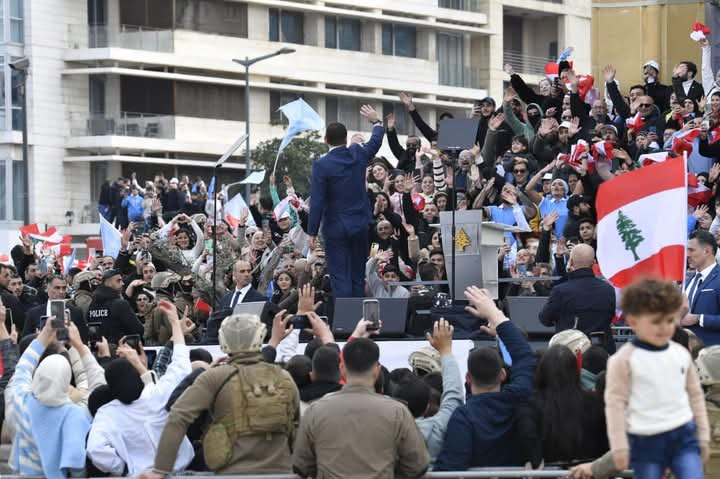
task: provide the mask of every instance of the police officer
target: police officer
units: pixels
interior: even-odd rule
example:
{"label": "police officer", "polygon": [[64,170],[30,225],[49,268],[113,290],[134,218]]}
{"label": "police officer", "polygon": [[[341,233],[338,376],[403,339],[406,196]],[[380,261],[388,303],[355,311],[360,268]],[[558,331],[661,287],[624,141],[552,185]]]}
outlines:
{"label": "police officer", "polygon": [[117,344],[123,336],[135,334],[142,335],[144,329],[128,302],[122,298],[123,283],[121,271],[112,269],[103,272],[102,283],[93,294],[93,300],[89,308],[87,319],[88,323],[97,322],[102,322],[102,334],[110,344]]}
{"label": "police officer", "polygon": [[157,447],[153,470],[142,473],[139,477],[149,479],[162,478],[171,473],[181,443],[189,426],[205,411],[209,411],[213,422],[203,438],[204,457],[210,470],[219,474],[290,473],[292,469],[290,449],[299,417],[299,395],[290,374],[280,367],[263,361],[261,349],[267,326],[256,316],[241,314],[227,317],[220,326],[219,339],[221,350],[229,356],[229,362],[212,368],[199,375],[195,381],[173,405]]}

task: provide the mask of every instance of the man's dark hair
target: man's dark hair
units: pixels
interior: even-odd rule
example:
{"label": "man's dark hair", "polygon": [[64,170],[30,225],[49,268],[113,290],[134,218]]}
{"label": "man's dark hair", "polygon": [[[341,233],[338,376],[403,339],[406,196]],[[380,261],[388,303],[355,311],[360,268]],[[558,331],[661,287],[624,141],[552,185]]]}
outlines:
{"label": "man's dark hair", "polygon": [[443,381],[442,374],[439,370],[425,374],[421,379],[432,389],[438,391],[441,395],[444,389],[443,386]]}
{"label": "man's dark hair", "polygon": [[312,360],[312,369],[314,382],[322,382],[339,383],[341,378],[340,367],[340,356],[337,348],[330,346],[322,346],[316,350]]}
{"label": "man's dark hair", "polygon": [[629,92],[633,90],[638,89],[642,90],[644,94],[646,91],[645,86],[640,84],[635,84],[630,87],[628,91],[630,91]]}
{"label": "man's dark hair", "polygon": [[706,247],[711,247],[714,255],[716,255],[718,247],[717,242],[712,234],[706,231],[699,230],[694,232],[690,235],[689,239],[696,239],[699,244]]}
{"label": "man's dark hair", "polygon": [[578,220],[578,227],[582,225],[584,223],[589,223],[594,226],[596,225],[596,221],[589,217],[583,217]]}
{"label": "man's dark hair", "polygon": [[492,387],[497,386],[500,382],[500,373],[503,367],[503,360],[495,349],[487,347],[483,347],[475,350],[470,353],[467,360],[468,368],[468,372],[474,384],[481,387]]}
{"label": "man's dark hair", "polygon": [[301,388],[311,383],[310,374],[312,367],[312,362],[306,355],[295,355],[286,363],[286,369],[293,379],[297,387]]}
{"label": "man's dark hair", "polygon": [[439,117],[439,121],[441,121],[445,119],[454,119],[454,115],[452,113],[448,112],[442,112]]}
{"label": "man's dark hair", "polygon": [[189,357],[191,362],[196,361],[200,361],[208,363],[208,364],[212,364],[213,360],[212,356],[206,349],[202,348],[195,348],[190,350]]}
{"label": "man's dark hair", "polygon": [[440,249],[434,249],[430,251],[428,257],[431,258],[431,257],[439,254],[444,256],[444,254],[442,250]]}
{"label": "man's dark hair", "polygon": [[377,364],[379,360],[379,348],[372,340],[365,338],[358,338],[346,344],[343,350],[343,355],[346,371],[351,374],[360,375],[369,373]]}
{"label": "man's dark hair", "polygon": [[304,353],[311,361],[319,348],[323,346],[323,341],[319,338],[315,337],[308,342],[305,348]]}
{"label": "man's dark hair", "polygon": [[388,385],[390,372],[386,367],[381,365],[380,373],[374,385],[375,391],[378,394],[385,394],[386,383]]}
{"label": "man's dark hair", "polygon": [[406,380],[410,377],[414,375],[412,371],[408,368],[397,368],[390,372],[388,378],[388,382],[385,389],[385,394],[394,397],[394,392],[397,387]]}
{"label": "man's dark hair", "polygon": [[582,368],[596,375],[606,370],[609,355],[606,349],[597,345],[593,345],[583,354],[582,361]]}
{"label": "man's dark hair", "polygon": [[66,278],[61,275],[53,274],[55,275],[53,275],[47,279],[47,284],[48,286],[52,284],[53,281],[58,280],[63,282],[67,282]]}
{"label": "man's dark hair", "polygon": [[436,273],[436,269],[434,265],[430,263],[424,263],[418,267],[418,275],[421,281],[433,281]]}
{"label": "man's dark hair", "polygon": [[394,273],[398,275],[399,277],[400,273],[400,270],[394,264],[388,263],[384,265],[382,273],[383,277],[386,273]]}
{"label": "man's dark hair", "polygon": [[694,79],[697,74],[697,68],[696,64],[690,61],[682,61],[681,64],[685,64],[687,68],[688,72],[692,72]]}
{"label": "man's dark hair", "polygon": [[347,130],[344,124],[338,123],[330,123],[326,128],[326,139],[327,143],[331,146],[336,146],[345,145],[347,142]]}
{"label": "man's dark hair", "polygon": [[406,403],[410,411],[414,418],[418,418],[424,415],[427,408],[430,396],[430,387],[421,379],[415,375],[411,375],[406,377],[403,381],[393,388],[393,397]]}
{"label": "man's dark hair", "polygon": [[262,196],[259,200],[259,202],[263,209],[267,211],[272,211],[273,209],[273,201],[271,197],[266,196]]}

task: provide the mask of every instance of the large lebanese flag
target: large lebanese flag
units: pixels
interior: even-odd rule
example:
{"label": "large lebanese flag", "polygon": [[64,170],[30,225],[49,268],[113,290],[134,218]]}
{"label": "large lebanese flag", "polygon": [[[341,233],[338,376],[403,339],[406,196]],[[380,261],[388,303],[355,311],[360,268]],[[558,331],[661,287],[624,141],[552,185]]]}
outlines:
{"label": "large lebanese flag", "polygon": [[642,277],[654,277],[683,281],[684,277],[687,235],[687,180],[684,157],[677,157],[627,173],[601,184],[597,194],[596,206],[598,217],[598,243],[597,257],[602,274],[615,286],[621,288]]}

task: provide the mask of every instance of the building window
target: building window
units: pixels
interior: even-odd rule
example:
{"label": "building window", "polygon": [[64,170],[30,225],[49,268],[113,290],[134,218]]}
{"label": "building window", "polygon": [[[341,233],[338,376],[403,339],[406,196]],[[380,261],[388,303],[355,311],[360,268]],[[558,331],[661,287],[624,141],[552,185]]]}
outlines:
{"label": "building window", "polygon": [[247,14],[247,4],[232,1],[214,0],[176,0],[175,7],[175,28],[197,31],[205,33],[247,38],[247,29],[248,25]]}
{"label": "building window", "polygon": [[359,113],[362,102],[356,98],[338,97],[326,97],[326,124],[337,122],[344,124],[349,131],[366,131],[370,129],[366,122],[362,122]]}
{"label": "building window", "polygon": [[10,43],[24,43],[23,22],[23,0],[10,0]]}
{"label": "building window", "polygon": [[396,122],[395,125],[396,130],[399,135],[416,135],[417,133],[415,125],[406,108],[402,104],[389,102],[383,102],[383,116],[385,117],[391,113],[394,113]]}
{"label": "building window", "polygon": [[15,57],[8,57],[0,55],[0,90],[2,101],[0,108],[0,130],[22,130],[22,106],[21,75],[10,68],[9,64],[19,58]]}
{"label": "building window", "polygon": [[237,121],[245,121],[245,105],[244,88],[231,86],[183,82],[175,82],[175,114],[179,116]]}
{"label": "building window", "polygon": [[383,24],[382,29],[382,49],[384,55],[389,55],[416,58],[416,29],[413,27],[391,24]]}
{"label": "building window", "polygon": [[300,44],[304,44],[304,16],[302,12],[284,11],[270,7],[269,12],[269,41],[284,42]]}
{"label": "building window", "polygon": [[24,218],[24,193],[25,189],[24,185],[23,166],[22,161],[15,161],[7,156],[0,159],[0,221],[22,221]]}
{"label": "building window", "polygon": [[437,56],[439,67],[439,83],[442,85],[462,87],[470,87],[470,80],[468,73],[464,67],[464,44],[462,36],[458,35],[439,33],[437,36]]}
{"label": "building window", "polygon": [[105,101],[105,77],[98,75],[89,75],[89,105],[90,113],[94,116],[104,116],[106,110]]}
{"label": "building window", "polygon": [[286,104],[303,97],[303,95],[297,93],[274,91],[270,91],[270,123],[274,125],[288,125],[288,120],[279,110],[280,107]]}
{"label": "building window", "polygon": [[351,18],[330,16],[325,16],[325,48],[349,50],[356,51],[361,51],[361,24],[360,20]]}

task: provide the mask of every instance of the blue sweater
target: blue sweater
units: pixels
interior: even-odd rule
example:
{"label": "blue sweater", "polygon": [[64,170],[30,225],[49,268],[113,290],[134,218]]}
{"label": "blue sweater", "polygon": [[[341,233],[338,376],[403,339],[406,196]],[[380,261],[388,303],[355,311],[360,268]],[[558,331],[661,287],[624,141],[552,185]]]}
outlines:
{"label": "blue sweater", "polygon": [[143,204],[144,198],[141,196],[135,196],[131,195],[122,200],[121,206],[128,209],[128,217],[130,221],[142,221],[144,217],[144,211]]}
{"label": "blue sweater", "polygon": [[513,361],[511,381],[499,392],[478,394],[469,397],[465,405],[456,409],[448,424],[444,447],[437,459],[434,470],[439,471],[460,471],[475,467],[522,466],[522,458],[514,444],[514,423],[516,407],[528,398],[531,392],[535,366],[535,356],[528,342],[515,325],[508,321],[499,325],[497,331]]}
{"label": "blue sweater", "polygon": [[13,379],[13,399],[17,425],[12,462],[13,468],[21,474],[43,476],[52,479],[66,478],[69,474],[85,468],[85,439],[90,429],[91,421],[89,414],[79,406],[72,404],[55,407],[47,407],[36,400],[32,393],[32,375],[45,348],[36,338],[22,355],[17,365]]}

